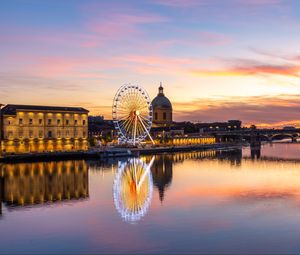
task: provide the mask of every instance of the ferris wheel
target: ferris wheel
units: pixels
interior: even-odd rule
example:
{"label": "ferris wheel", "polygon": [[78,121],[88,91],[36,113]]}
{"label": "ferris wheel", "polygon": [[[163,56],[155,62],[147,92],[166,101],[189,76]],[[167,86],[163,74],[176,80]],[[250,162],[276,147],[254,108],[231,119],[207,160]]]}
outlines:
{"label": "ferris wheel", "polygon": [[146,91],[142,87],[138,85],[134,85],[129,83],[122,86],[117,92],[114,98],[112,112],[113,122],[119,138],[119,143],[129,143],[134,145],[146,139],[147,135],[149,137],[153,144],[155,144],[149,133],[151,128],[152,122],[152,108],[151,101]]}
{"label": "ferris wheel", "polygon": [[118,170],[115,177],[113,187],[113,193],[114,203],[117,210],[120,214],[123,219],[128,222],[135,222],[141,219],[147,212],[150,206],[152,198],[153,188],[153,181],[151,172],[151,168],[155,159],[154,155],[149,163],[147,163],[139,158],[132,158],[124,162],[118,162]]}

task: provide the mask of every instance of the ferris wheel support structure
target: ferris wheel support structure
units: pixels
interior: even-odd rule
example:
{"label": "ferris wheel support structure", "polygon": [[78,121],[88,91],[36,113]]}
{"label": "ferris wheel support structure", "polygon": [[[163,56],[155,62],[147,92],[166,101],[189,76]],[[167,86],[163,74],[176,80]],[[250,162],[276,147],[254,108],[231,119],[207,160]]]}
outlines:
{"label": "ferris wheel support structure", "polygon": [[138,117],[140,120],[143,127],[151,141],[154,146],[155,143],[151,136],[149,132],[141,120],[139,116]]}

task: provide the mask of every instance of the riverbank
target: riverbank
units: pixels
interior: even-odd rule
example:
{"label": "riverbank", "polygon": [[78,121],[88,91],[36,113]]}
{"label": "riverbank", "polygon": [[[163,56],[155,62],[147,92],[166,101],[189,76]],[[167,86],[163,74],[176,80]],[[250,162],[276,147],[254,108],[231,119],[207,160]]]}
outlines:
{"label": "riverbank", "polygon": [[246,144],[238,143],[219,143],[215,144],[192,145],[180,146],[153,147],[145,148],[121,148],[113,147],[98,149],[91,149],[87,151],[69,152],[58,152],[36,153],[16,154],[3,156],[0,158],[0,162],[11,163],[17,162],[44,161],[62,160],[81,159],[105,159],[110,158],[129,157],[133,157],[141,155],[157,154],[166,153],[182,152],[193,151],[210,150],[233,149],[240,148]]}

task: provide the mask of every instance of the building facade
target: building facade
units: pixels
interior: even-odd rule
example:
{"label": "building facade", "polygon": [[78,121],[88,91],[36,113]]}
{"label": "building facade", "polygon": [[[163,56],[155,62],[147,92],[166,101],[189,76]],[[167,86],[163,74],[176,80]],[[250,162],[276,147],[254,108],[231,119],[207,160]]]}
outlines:
{"label": "building facade", "polygon": [[62,107],[42,106],[20,105],[13,105],[9,104],[1,109],[1,153],[19,153],[42,152],[70,151],[88,150],[88,110],[78,107]]}
{"label": "building facade", "polygon": [[196,128],[200,131],[198,132],[205,132],[224,131],[233,131],[240,130],[242,125],[242,122],[239,120],[229,120],[226,122],[222,122],[204,123],[199,123],[195,124]]}
{"label": "building facade", "polygon": [[162,86],[162,84],[160,84],[158,91],[158,95],[154,98],[152,102],[153,114],[153,126],[156,127],[169,126],[172,124],[173,116],[172,109],[172,105],[170,101],[164,94],[164,90]]}

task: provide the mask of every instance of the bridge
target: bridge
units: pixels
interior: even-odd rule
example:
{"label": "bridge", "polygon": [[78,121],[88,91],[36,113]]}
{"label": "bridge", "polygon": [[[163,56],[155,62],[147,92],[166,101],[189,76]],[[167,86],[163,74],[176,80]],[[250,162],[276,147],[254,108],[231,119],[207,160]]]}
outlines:
{"label": "bridge", "polygon": [[262,141],[267,141],[271,142],[276,140],[289,139],[293,142],[297,142],[297,138],[299,138],[300,140],[300,129],[255,129],[246,128],[242,129],[233,131],[221,131],[207,132],[207,134],[209,134],[215,137],[216,137],[217,141],[221,142],[232,141],[246,141],[250,143],[258,143]]}

